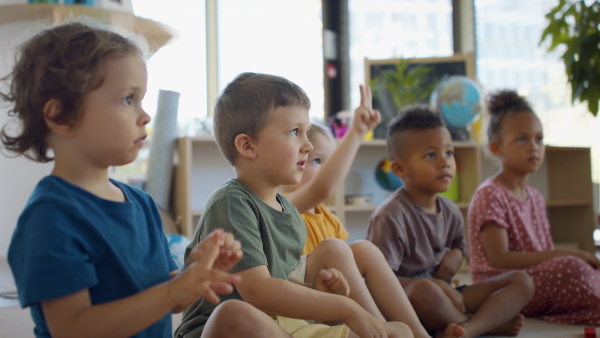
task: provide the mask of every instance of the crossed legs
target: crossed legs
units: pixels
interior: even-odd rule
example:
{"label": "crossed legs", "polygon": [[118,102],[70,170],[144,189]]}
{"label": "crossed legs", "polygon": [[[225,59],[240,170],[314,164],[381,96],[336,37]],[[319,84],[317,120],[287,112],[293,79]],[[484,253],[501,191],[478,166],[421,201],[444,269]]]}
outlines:
{"label": "crossed legs", "polygon": [[425,327],[436,331],[444,329],[450,323],[460,324],[465,331],[463,337],[475,337],[483,334],[492,333],[502,335],[517,335],[523,325],[523,316],[518,313],[529,301],[534,295],[534,286],[532,280],[526,273],[519,271],[513,271],[482,282],[470,285],[463,289],[462,297],[466,313],[462,313],[454,304],[441,287],[433,281],[425,279],[415,281],[406,287],[405,290],[415,310]]}

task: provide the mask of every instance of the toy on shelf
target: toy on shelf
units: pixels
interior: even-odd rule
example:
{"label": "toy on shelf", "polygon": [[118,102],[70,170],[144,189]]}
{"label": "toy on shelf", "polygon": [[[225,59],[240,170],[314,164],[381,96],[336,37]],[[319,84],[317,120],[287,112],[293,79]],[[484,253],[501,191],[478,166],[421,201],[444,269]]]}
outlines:
{"label": "toy on shelf", "polygon": [[377,166],[375,171],[375,175],[376,181],[380,187],[388,191],[395,191],[403,186],[401,179],[392,172],[390,159],[386,158],[380,162]]}

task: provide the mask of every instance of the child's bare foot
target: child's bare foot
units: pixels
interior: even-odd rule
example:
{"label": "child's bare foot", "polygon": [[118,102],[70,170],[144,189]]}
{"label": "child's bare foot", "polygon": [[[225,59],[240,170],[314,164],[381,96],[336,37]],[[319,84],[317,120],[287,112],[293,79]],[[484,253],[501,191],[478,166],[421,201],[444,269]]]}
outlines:
{"label": "child's bare foot", "polygon": [[515,336],[517,336],[521,330],[523,326],[524,322],[524,317],[522,314],[518,314],[507,322],[503,324],[495,329],[487,333],[489,335]]}
{"label": "child's bare foot", "polygon": [[445,330],[438,331],[436,334],[436,338],[458,338],[462,337],[465,333],[465,330],[460,326],[456,324],[452,323],[447,326]]}

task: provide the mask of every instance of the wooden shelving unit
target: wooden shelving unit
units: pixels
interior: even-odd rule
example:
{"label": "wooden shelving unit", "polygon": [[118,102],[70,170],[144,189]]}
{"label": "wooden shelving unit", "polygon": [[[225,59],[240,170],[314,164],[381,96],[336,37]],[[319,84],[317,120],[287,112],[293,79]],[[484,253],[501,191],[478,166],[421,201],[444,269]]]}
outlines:
{"label": "wooden shelving unit", "polygon": [[51,24],[58,24],[66,20],[77,17],[88,17],[103,23],[117,26],[134,33],[142,35],[148,42],[150,51],[154,52],[171,41],[177,36],[177,32],[173,29],[166,25],[149,19],[138,17],[130,13],[80,5],[33,4],[15,5],[0,5],[0,25],[21,21],[39,21]]}
{"label": "wooden shelving unit", "polygon": [[[541,169],[531,177],[530,183],[544,194],[547,201],[548,215],[556,245],[564,247],[576,247],[593,252],[595,248],[592,238],[594,227],[590,148],[554,147],[548,146],[546,152],[546,159]],[[228,179],[234,177],[233,170],[220,153],[214,140],[209,137],[192,138],[186,137],[179,139],[177,148],[179,161],[175,171],[174,208],[180,232],[191,238],[196,227],[203,208],[212,192]],[[383,200],[392,193],[381,189],[375,181],[375,168],[378,162],[387,156],[385,141],[381,140],[364,141],[358,152],[352,167],[343,185],[327,203],[345,225],[350,234],[350,241],[364,238],[370,215]],[[456,203],[465,218],[470,201],[478,185],[497,170],[497,164],[483,156],[480,145],[473,142],[458,142],[454,144],[459,178],[459,199]],[[355,206],[345,205],[345,196],[349,194],[372,194],[374,205],[363,205]]]}

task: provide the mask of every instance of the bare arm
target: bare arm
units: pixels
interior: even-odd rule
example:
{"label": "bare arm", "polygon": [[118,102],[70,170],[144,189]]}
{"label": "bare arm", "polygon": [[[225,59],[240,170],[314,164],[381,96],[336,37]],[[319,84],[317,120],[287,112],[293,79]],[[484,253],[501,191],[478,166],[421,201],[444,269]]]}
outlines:
{"label": "bare arm", "polygon": [[531,267],[549,259],[561,256],[575,256],[582,259],[597,269],[600,265],[600,261],[592,254],[581,250],[557,249],[538,252],[529,252],[509,251],[509,244],[507,230],[493,222],[483,226],[481,232],[482,244],[492,266],[505,269],[521,269]]}
{"label": "bare arm", "polygon": [[50,331],[54,337],[129,337],[147,328],[162,318],[177,305],[173,298],[169,294],[168,288],[163,284],[129,297],[116,301],[92,306],[88,290],[86,289],[64,297],[42,302],[42,308]]}
{"label": "bare arm", "polygon": [[462,252],[458,249],[453,249],[446,252],[440,263],[434,276],[434,278],[443,280],[448,281],[456,274],[461,265],[463,260],[463,256]]}
{"label": "bare arm", "polygon": [[92,304],[88,288],[66,296],[42,302],[42,309],[49,329],[53,337],[129,337],[151,326],[174,309],[185,309],[200,297],[204,297],[215,305],[219,302],[218,294],[227,294],[233,291],[232,283],[240,283],[240,278],[215,269],[214,267],[226,268],[230,264],[236,264],[242,256],[239,242],[234,240],[232,234],[226,234],[220,229],[214,232],[194,249],[183,272],[166,282],[125,298],[101,304]]}
{"label": "bare arm", "polygon": [[271,277],[266,266],[262,265],[235,273],[242,278],[243,282],[236,286],[238,291],[244,300],[262,311],[292,318],[309,319],[320,321],[343,321],[354,332],[361,336],[372,336],[372,332],[384,332],[382,323],[349,298],[343,296],[321,292],[293,283],[289,281]]}
{"label": "bare arm", "polygon": [[361,105],[355,110],[352,127],[344,137],[342,141],[311,181],[292,192],[285,194],[287,199],[298,209],[300,213],[304,213],[323,201],[333,194],[335,189],[344,181],[354,160],[356,154],[366,133],[377,126],[381,120],[380,113],[372,108],[372,99],[370,87],[360,85],[361,97]]}

